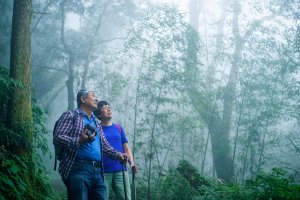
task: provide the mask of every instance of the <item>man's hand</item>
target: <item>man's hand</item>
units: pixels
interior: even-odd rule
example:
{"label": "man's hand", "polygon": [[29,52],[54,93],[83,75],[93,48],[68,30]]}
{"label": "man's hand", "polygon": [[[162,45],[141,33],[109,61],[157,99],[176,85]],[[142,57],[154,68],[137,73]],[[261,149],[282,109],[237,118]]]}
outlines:
{"label": "man's hand", "polygon": [[80,136],[79,140],[79,144],[83,144],[93,141],[95,136],[95,132],[94,131],[91,135],[87,135],[88,131],[88,129],[85,129],[81,136]]}
{"label": "man's hand", "polygon": [[128,158],[127,154],[123,153],[119,153],[118,156],[118,160],[119,160],[121,164],[125,164],[127,162]]}

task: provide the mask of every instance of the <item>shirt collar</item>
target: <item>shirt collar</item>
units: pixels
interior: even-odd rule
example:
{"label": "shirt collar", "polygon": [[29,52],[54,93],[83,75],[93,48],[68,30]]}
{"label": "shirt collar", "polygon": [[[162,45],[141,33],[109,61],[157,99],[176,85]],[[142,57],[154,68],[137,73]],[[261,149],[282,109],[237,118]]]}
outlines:
{"label": "shirt collar", "polygon": [[[79,107],[78,109],[79,113],[80,113],[84,116],[86,116],[89,120],[89,117],[85,114],[87,113],[84,113]],[[90,120],[93,119],[95,119],[96,116],[92,113],[91,112],[91,116]]]}

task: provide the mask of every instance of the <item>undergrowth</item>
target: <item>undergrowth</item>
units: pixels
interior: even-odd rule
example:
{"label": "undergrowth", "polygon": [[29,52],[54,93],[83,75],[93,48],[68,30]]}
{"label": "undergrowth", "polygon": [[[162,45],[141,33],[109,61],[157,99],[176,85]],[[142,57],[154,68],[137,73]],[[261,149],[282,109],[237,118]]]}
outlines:
{"label": "undergrowth", "polygon": [[[57,199],[49,183],[49,180],[46,173],[46,169],[43,164],[41,157],[46,156],[49,151],[48,149],[46,137],[47,132],[45,125],[44,113],[35,100],[32,100],[32,118],[33,124],[25,124],[21,121],[18,130],[12,130],[8,128],[6,118],[8,110],[8,100],[9,102],[11,92],[15,89],[25,87],[22,83],[14,80],[9,77],[8,69],[0,68],[0,109],[1,113],[0,122],[0,131],[1,135],[0,140],[0,199],[12,199],[21,200],[25,199],[40,200],[44,200]],[[21,144],[23,145],[27,145],[26,148],[30,149],[32,153],[20,156],[16,151]],[[28,138],[26,138],[26,131],[29,131],[28,126],[32,132],[33,138],[33,143],[28,142]]]}

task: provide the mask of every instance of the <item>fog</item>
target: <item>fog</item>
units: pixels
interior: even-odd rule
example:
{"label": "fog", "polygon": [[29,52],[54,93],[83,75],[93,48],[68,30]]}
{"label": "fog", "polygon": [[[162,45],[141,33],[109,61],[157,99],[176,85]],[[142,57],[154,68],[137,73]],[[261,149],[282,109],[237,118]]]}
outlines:
{"label": "fog", "polygon": [[[54,161],[53,156],[52,131],[55,122],[64,111],[76,108],[76,94],[80,89],[87,88],[95,91],[99,99],[109,101],[113,108],[113,121],[123,126],[140,172],[136,175],[138,183],[146,188],[155,197],[155,189],[167,174],[169,169],[177,166],[180,160],[187,160],[205,177],[241,182],[254,177],[262,170],[267,172],[276,167],[286,170],[299,182],[300,115],[299,20],[299,4],[295,1],[267,0],[232,0],[228,1],[216,0],[165,1],[113,0],[107,1],[85,0],[80,1],[58,0],[33,0],[32,31],[32,79],[34,96],[46,113],[47,139],[50,152],[43,157],[52,184],[59,189],[63,184],[57,171],[53,170]],[[8,46],[10,40],[12,3],[2,0],[2,28],[0,62],[1,66],[8,68],[10,53]]]}

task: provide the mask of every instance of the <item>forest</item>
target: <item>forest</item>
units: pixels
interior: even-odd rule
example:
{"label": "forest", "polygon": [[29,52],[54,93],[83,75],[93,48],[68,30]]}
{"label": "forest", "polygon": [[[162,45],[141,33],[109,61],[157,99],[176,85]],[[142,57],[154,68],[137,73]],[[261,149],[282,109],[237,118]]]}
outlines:
{"label": "forest", "polygon": [[[0,0],[0,112],[0,199],[35,200],[52,200],[67,199],[66,188],[57,171],[53,169],[54,163],[53,129],[56,121],[64,111],[76,109],[76,94],[81,89],[93,89],[100,100],[109,101],[114,110],[113,121],[122,125],[126,134],[139,171],[133,180],[129,169],[133,200],[145,200],[300,200],[300,0],[121,0]],[[115,199],[115,195],[110,195],[111,200]]]}

